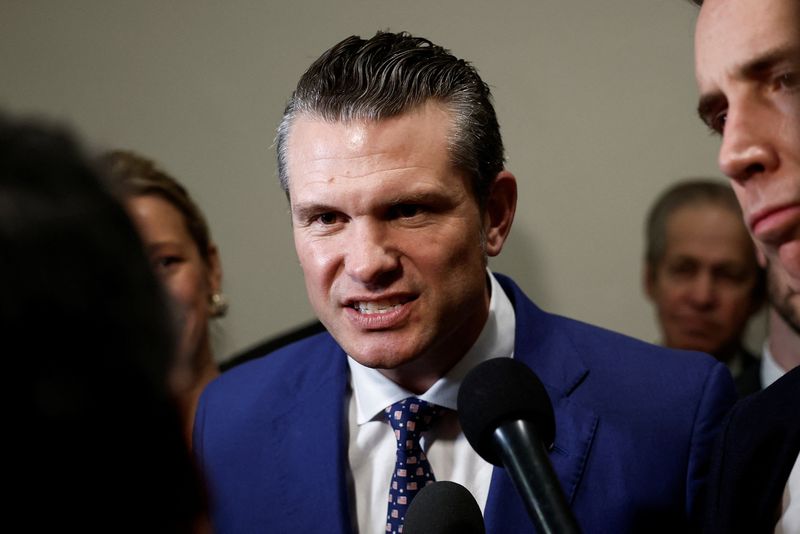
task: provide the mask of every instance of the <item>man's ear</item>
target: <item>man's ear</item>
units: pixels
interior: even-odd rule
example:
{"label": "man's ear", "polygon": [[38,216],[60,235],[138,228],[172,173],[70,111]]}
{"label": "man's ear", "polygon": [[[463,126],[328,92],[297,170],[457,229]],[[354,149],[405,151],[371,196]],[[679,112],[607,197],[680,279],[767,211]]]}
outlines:
{"label": "man's ear", "polygon": [[486,239],[486,251],[489,257],[497,256],[500,252],[510,231],[515,214],[517,199],[517,186],[515,176],[510,172],[504,169],[496,177],[491,186],[485,209],[484,220],[484,228]]}

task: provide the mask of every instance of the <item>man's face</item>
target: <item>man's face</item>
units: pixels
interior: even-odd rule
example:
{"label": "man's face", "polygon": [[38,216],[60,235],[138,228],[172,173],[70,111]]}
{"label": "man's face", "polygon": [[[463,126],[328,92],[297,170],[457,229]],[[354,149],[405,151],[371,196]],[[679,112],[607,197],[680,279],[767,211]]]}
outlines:
{"label": "man's face", "polygon": [[800,3],[796,0],[707,0],[701,10],[696,29],[696,74],[701,95],[699,109],[702,119],[722,137],[718,165],[730,179],[743,210],[746,223],[758,247],[771,262],[780,262],[787,276],[787,281],[795,291],[800,290]]}
{"label": "man's face", "polygon": [[670,215],[666,227],[666,246],[664,256],[655,267],[648,269],[646,280],[647,292],[656,307],[665,345],[676,348],[704,351],[724,360],[738,347],[746,323],[757,307],[753,299],[757,276],[757,265],[750,239],[737,214],[721,205],[704,203],[681,207]]}
{"label": "man's face", "polygon": [[[288,174],[295,247],[304,273],[309,299],[320,319],[346,352],[361,364],[378,369],[408,389],[423,391],[433,382],[418,380],[420,376],[434,377],[450,368],[476,340],[487,318],[489,297],[485,267],[486,255],[498,254],[508,230],[498,232],[489,213],[481,214],[467,177],[451,165],[448,150],[448,136],[452,121],[449,111],[431,102],[415,111],[377,122],[329,122],[301,115],[292,125],[288,143]],[[499,175],[499,183],[513,182],[513,176],[505,172]]]}

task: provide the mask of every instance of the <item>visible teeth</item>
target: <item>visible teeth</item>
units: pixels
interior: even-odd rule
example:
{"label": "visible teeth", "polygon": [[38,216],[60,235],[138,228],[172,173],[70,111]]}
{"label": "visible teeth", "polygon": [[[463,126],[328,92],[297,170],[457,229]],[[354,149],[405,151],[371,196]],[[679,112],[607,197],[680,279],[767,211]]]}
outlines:
{"label": "visible teeth", "polygon": [[391,304],[387,303],[365,302],[358,302],[360,303],[355,303],[353,307],[363,314],[375,314],[386,313],[395,309],[401,306],[401,303]]}

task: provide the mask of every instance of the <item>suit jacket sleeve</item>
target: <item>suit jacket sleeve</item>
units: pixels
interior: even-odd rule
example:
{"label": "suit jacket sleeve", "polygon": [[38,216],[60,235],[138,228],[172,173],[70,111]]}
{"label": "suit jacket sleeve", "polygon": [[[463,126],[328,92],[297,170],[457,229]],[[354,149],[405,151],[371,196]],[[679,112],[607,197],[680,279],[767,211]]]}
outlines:
{"label": "suit jacket sleeve", "polygon": [[712,455],[717,438],[724,418],[736,399],[736,394],[732,384],[732,379],[725,365],[719,364],[714,366],[709,374],[697,409],[690,447],[691,447],[687,475],[687,509],[694,525],[702,524],[705,507],[706,487],[708,482]]}

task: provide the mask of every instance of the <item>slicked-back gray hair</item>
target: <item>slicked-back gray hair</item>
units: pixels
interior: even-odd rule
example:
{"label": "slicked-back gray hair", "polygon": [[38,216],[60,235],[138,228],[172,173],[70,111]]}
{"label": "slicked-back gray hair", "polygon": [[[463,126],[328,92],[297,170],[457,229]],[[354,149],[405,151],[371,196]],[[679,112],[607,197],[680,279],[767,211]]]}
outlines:
{"label": "slicked-back gray hair", "polygon": [[289,198],[289,178],[287,168],[287,146],[293,121],[300,116],[317,118],[330,122],[347,122],[356,120],[377,121],[401,115],[431,101],[442,103],[452,114],[454,122],[449,143],[452,163],[471,177],[473,189],[480,206],[484,205],[490,186],[504,165],[504,148],[489,88],[481,79],[474,67],[426,39],[412,36],[407,33],[379,32],[368,40],[355,36],[348,37],[321,55],[303,75],[286,107],[277,135],[278,172],[281,186]]}

